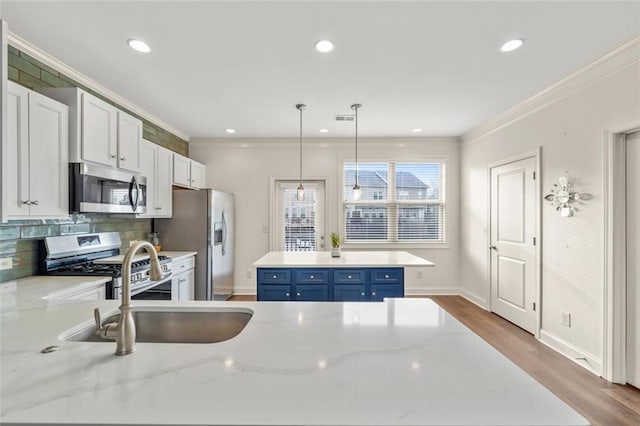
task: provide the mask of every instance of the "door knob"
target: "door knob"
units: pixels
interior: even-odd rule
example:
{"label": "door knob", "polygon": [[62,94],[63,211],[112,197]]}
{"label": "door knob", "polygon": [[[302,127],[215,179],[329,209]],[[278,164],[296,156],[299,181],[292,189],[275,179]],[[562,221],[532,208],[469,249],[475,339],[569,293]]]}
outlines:
{"label": "door knob", "polygon": [[38,206],[39,205],[39,201],[37,200],[33,200],[35,201],[31,201],[31,204]]}
{"label": "door knob", "polygon": [[497,247],[492,245],[492,246],[489,247],[490,250],[496,250],[497,252]]}

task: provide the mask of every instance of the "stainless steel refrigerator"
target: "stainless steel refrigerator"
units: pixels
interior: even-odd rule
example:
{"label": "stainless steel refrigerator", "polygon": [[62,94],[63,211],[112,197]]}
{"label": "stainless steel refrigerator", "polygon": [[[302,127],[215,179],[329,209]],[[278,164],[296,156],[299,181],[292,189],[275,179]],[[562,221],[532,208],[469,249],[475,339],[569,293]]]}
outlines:
{"label": "stainless steel refrigerator", "polygon": [[210,189],[194,190],[173,190],[173,214],[171,219],[155,219],[155,229],[159,234],[163,250],[197,250],[195,273],[195,300],[226,300],[232,294],[234,274],[234,195]]}

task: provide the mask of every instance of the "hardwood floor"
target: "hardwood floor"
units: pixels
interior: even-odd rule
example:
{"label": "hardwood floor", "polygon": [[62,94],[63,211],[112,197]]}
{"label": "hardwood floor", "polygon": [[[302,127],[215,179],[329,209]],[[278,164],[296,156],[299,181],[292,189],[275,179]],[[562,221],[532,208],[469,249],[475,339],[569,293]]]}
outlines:
{"label": "hardwood floor", "polygon": [[[445,310],[482,338],[590,421],[594,425],[612,426],[623,425],[636,426],[640,425],[640,390],[633,387],[613,384],[594,375],[537,340],[530,334],[500,317],[484,310],[460,296],[435,296],[430,297]],[[256,301],[255,296],[233,296],[230,301]]]}

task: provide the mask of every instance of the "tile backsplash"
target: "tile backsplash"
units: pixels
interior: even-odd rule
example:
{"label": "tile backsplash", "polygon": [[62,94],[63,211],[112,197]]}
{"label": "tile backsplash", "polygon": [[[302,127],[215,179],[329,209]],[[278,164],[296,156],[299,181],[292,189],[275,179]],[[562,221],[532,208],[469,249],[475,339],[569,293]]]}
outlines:
{"label": "tile backsplash", "polygon": [[151,219],[137,219],[123,216],[100,214],[72,214],[68,218],[51,220],[15,220],[0,224],[0,258],[13,258],[13,268],[0,271],[0,282],[37,274],[38,246],[38,241],[48,236],[79,234],[93,232],[107,232],[118,231],[122,240],[122,251],[129,246],[129,241],[134,240],[146,239],[147,235],[151,229]]}

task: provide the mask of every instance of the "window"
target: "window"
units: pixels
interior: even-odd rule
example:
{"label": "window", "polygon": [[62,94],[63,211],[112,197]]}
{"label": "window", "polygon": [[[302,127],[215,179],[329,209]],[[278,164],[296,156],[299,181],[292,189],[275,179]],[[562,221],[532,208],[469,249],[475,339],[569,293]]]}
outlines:
{"label": "window", "polygon": [[355,183],[356,169],[354,163],[345,163],[343,170],[343,234],[345,243],[370,242],[385,242],[389,243],[404,242],[425,243],[445,241],[444,229],[445,209],[444,184],[445,168],[444,162],[414,163],[358,163],[358,183],[361,189],[361,200],[353,201],[352,189]]}

